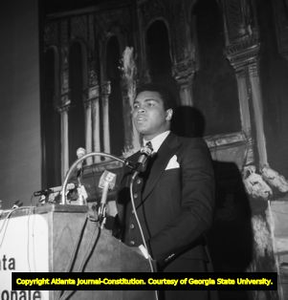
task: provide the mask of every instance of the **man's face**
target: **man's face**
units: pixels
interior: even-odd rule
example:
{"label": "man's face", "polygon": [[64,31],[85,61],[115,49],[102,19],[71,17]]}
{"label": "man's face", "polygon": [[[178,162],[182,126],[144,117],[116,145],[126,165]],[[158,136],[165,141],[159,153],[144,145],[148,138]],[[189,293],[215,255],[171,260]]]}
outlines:
{"label": "man's face", "polygon": [[152,91],[141,91],[137,96],[134,102],[133,107],[133,121],[137,131],[143,135],[145,139],[150,140],[161,133],[162,133],[170,129],[170,122],[172,115],[172,109],[165,111],[163,101],[159,93]]}

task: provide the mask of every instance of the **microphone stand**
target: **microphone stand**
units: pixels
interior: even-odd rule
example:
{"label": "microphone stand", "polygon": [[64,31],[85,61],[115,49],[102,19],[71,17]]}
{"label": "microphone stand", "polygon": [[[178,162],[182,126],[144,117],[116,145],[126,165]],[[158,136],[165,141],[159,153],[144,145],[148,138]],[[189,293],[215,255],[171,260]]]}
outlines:
{"label": "microphone stand", "polygon": [[61,196],[61,204],[65,205],[67,201],[66,194],[67,187],[68,181],[71,175],[74,170],[78,165],[80,163],[84,160],[90,157],[96,156],[100,156],[107,157],[120,162],[124,165],[132,169],[134,169],[134,165],[129,162],[128,160],[122,159],[110,154],[102,152],[91,152],[87,154],[86,154],[80,158],[75,161],[70,168],[67,173],[64,180],[62,185]]}

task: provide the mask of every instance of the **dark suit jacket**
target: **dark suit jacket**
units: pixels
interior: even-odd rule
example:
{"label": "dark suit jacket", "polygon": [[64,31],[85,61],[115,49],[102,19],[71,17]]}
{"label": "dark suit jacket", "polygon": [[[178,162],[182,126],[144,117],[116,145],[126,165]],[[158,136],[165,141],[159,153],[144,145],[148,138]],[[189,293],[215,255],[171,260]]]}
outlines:
{"label": "dark suit jacket", "polygon": [[[214,206],[214,178],[210,154],[205,142],[199,138],[188,138],[180,137],[170,133],[163,143],[144,174],[140,174],[134,183],[133,189],[136,208],[151,255],[164,270],[173,261],[177,271],[177,260],[189,260],[199,259],[205,261],[209,259],[205,250],[205,242],[204,235],[211,225]],[[127,171],[124,176],[118,199],[119,207],[119,217],[124,229],[123,241],[130,246],[137,246],[143,243],[132,210],[129,192],[129,183],[131,176],[131,172]],[[175,154],[179,167],[174,163],[171,169],[166,169],[168,162]],[[139,152],[130,157],[133,162],[138,160]],[[193,273],[193,266],[189,270]]]}

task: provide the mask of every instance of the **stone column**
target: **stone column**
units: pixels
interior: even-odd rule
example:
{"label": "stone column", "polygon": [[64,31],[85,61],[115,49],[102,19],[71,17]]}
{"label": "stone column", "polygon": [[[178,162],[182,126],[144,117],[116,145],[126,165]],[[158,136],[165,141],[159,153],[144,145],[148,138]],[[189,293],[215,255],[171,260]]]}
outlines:
{"label": "stone column", "polygon": [[[244,130],[250,139],[252,126],[256,134],[255,141],[256,142],[260,168],[267,164],[267,154],[265,136],[264,132],[263,117],[262,98],[261,94],[258,70],[258,61],[260,45],[259,32],[257,25],[255,12],[251,1],[245,0],[241,1],[233,0],[220,0],[224,14],[224,20],[226,51],[227,57],[235,69],[237,73],[243,68],[242,75],[236,74],[238,83],[242,124]],[[253,109],[253,116],[250,115],[248,101]],[[249,102],[247,99],[249,95]]]}
{"label": "stone column", "polygon": [[111,86],[110,81],[107,81],[102,84],[101,89],[102,110],[103,122],[103,130],[104,148],[104,152],[109,153],[110,153],[110,137],[109,118],[109,96],[111,92]]}
{"label": "stone column", "polygon": [[[91,49],[94,49],[93,39],[94,37],[92,33],[93,31],[93,19],[90,19],[90,38],[92,39],[90,42],[90,50],[89,54],[88,63],[88,81],[87,98],[86,121],[86,142],[87,152],[101,152],[100,127],[100,115],[99,92],[99,85],[98,78],[96,70],[97,70],[96,62],[93,51]],[[89,164],[94,162],[97,163],[101,161],[101,156],[94,156],[93,158],[91,157],[89,161]]]}
{"label": "stone column", "polygon": [[[254,100],[253,94],[251,89],[250,70],[252,64],[258,59],[260,45],[258,35],[256,34],[250,36],[246,36],[236,42],[226,46],[226,56],[235,70],[235,74],[237,82],[238,90],[240,113],[242,129],[247,138],[247,147],[246,165],[255,164],[255,151],[259,152],[259,162],[261,167],[261,151],[264,152],[259,147],[259,135],[252,137],[252,131],[257,132],[259,128],[257,124],[258,117],[255,111]],[[253,147],[255,142],[257,144],[257,148]]]}
{"label": "stone column", "polygon": [[[88,128],[87,129],[87,138],[89,134],[90,142],[86,144],[87,148],[87,150],[95,152],[100,152],[101,150],[100,131],[100,117],[99,94],[99,86],[96,81],[93,81],[93,85],[91,85],[88,89],[89,109],[89,113],[87,110],[87,116],[89,120],[86,125],[90,127]],[[97,163],[101,161],[101,158],[98,156],[94,156],[94,162]]]}
{"label": "stone column", "polygon": [[[88,153],[92,152],[92,107],[91,98],[90,100],[89,97],[84,101],[85,113],[85,145],[86,153]],[[91,165],[93,160],[92,159],[90,156],[86,161],[87,165]],[[88,93],[89,95],[89,90]]]}
{"label": "stone column", "polygon": [[60,83],[61,97],[61,104],[59,105],[59,109],[61,116],[61,170],[62,180],[65,178],[66,174],[69,169],[69,150],[68,119],[68,112],[71,102],[69,98],[69,76],[68,53],[68,48],[67,44],[62,46],[61,61],[60,73],[61,79]]}
{"label": "stone column", "polygon": [[[100,114],[99,95],[99,87],[97,87],[98,95],[92,102],[92,108],[93,128],[93,151],[95,152],[99,152],[101,151],[100,132]],[[97,156],[94,157],[94,162],[96,163],[101,161],[101,158]]]}
{"label": "stone column", "polygon": [[251,116],[249,106],[249,97],[250,99],[249,90],[249,86],[247,80],[247,69],[243,66],[234,66],[234,67],[236,71],[236,77],[238,89],[239,104],[242,129],[244,132],[248,142],[247,154],[245,163],[249,165],[250,164],[254,164],[255,162],[253,147],[253,140],[251,134]]}
{"label": "stone column", "polygon": [[249,74],[249,78],[251,91],[253,108],[254,112],[255,122],[255,128],[257,139],[257,147],[259,154],[259,162],[260,168],[268,164],[267,157],[266,140],[264,130],[263,114],[262,95],[260,85],[259,72],[258,61],[255,60],[254,62],[249,64],[248,68]]}
{"label": "stone column", "polygon": [[172,60],[173,64],[172,69],[172,75],[179,87],[180,104],[184,106],[193,106],[193,85],[194,75],[196,71],[196,47],[197,43],[196,39],[196,35],[194,31],[195,27],[194,23],[189,12],[191,12],[191,1],[171,1],[172,14],[170,16],[173,26],[171,29],[171,34],[173,38],[171,38]]}
{"label": "stone column", "polygon": [[70,102],[66,102],[66,104],[58,108],[59,113],[60,111],[61,119],[61,168],[62,182],[65,177],[67,172],[69,169],[69,150],[68,129],[68,112],[70,104]]}

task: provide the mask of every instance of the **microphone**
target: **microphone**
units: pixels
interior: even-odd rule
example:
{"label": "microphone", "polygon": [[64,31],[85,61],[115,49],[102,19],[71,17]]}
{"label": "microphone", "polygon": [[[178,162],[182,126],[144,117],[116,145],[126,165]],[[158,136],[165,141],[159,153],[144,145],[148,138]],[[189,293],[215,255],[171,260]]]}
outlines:
{"label": "microphone", "polygon": [[[44,195],[45,196],[46,196],[51,193],[60,193],[62,189],[62,186],[57,186],[55,187],[49,188],[37,191],[36,190],[33,194],[35,197]],[[67,186],[67,191],[70,190],[75,189],[75,184],[73,183],[68,183]]]}
{"label": "microphone", "polygon": [[[76,172],[77,180],[77,184],[78,200],[77,198],[78,204],[83,205],[87,204],[87,201],[88,195],[84,186],[85,185],[82,185],[81,179],[83,172],[83,160],[76,166],[77,174]],[[86,155],[86,151],[84,148],[80,147],[76,150],[77,159],[79,159]]]}
{"label": "microphone", "polygon": [[105,170],[101,176],[99,182],[98,187],[102,189],[103,189],[100,205],[98,212],[99,217],[101,225],[101,228],[103,228],[105,218],[106,218],[105,214],[106,212],[106,207],[108,192],[109,188],[111,190],[115,187],[117,175],[113,173],[106,170]]}
{"label": "microphone", "polygon": [[[77,158],[78,159],[79,159],[85,155],[86,155],[86,150],[84,148],[80,147],[79,147],[76,152]],[[77,177],[79,177],[80,176],[82,171],[83,161],[79,163],[76,168],[77,170]]]}
{"label": "microphone", "polygon": [[45,196],[46,196],[51,193],[52,193],[52,190],[48,188],[49,189],[44,189],[39,191],[35,191],[33,194],[35,197],[44,195]]}
{"label": "microphone", "polygon": [[86,154],[86,150],[84,148],[80,147],[76,150],[76,154],[78,159],[82,157]]}
{"label": "microphone", "polygon": [[137,162],[136,167],[136,171],[137,173],[141,172],[145,172],[145,171],[147,167],[147,163],[151,156],[152,158],[153,154],[153,150],[152,147],[148,145],[148,142],[145,146],[140,149],[140,155]]}
{"label": "microphone", "polygon": [[23,206],[23,202],[22,202],[19,200],[15,201],[15,202],[12,207],[13,210],[18,208],[22,206]]}

